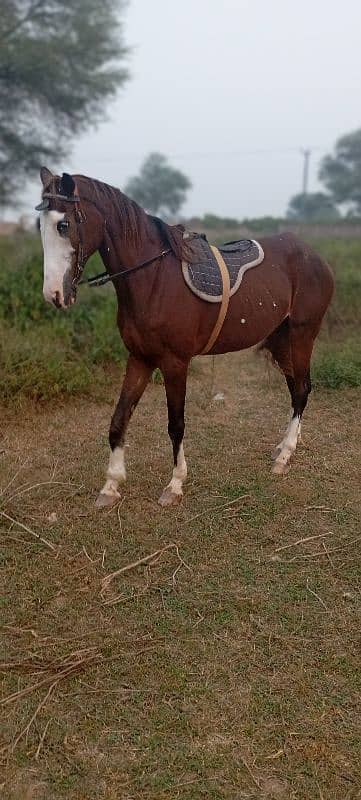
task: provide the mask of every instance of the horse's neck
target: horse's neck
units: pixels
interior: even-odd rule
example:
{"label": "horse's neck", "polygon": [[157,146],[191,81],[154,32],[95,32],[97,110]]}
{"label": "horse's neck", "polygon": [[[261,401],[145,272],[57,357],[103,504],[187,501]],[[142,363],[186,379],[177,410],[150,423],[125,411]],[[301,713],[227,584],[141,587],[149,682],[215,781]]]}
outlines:
{"label": "horse's neck", "polygon": [[[127,241],[124,237],[116,232],[107,232],[99,251],[105,267],[110,276],[125,270],[137,266],[145,261],[158,255],[165,248],[158,230],[150,217],[144,213],[141,235],[137,238],[136,243]],[[125,301],[134,300],[143,305],[149,302],[153,287],[156,274],[151,266],[139,270],[125,279],[116,281],[115,286],[119,304]],[[127,301],[126,306],[134,304]]]}

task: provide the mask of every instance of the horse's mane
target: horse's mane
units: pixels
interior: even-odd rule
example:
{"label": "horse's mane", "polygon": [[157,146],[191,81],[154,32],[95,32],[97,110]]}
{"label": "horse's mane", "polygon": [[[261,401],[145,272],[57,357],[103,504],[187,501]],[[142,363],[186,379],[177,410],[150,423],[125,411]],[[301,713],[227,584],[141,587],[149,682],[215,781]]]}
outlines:
{"label": "horse's mane", "polygon": [[180,225],[171,226],[157,217],[147,214],[138,204],[123,193],[119,189],[97,180],[81,175],[74,175],[79,192],[80,198],[95,204],[104,215],[110,235],[114,238],[122,235],[128,245],[137,248],[141,242],[142,238],[151,236],[155,227],[162,240],[172,251],[177,258],[181,259],[189,255],[186,243],[183,239],[184,226]]}

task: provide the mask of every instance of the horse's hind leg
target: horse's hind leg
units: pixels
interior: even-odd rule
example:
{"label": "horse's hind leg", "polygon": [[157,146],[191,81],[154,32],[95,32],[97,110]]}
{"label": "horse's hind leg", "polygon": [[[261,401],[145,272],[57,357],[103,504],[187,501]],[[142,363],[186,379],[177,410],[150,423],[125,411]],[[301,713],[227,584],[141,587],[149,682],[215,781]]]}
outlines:
{"label": "horse's hind leg", "polygon": [[[310,363],[316,331],[310,330],[308,325],[294,324],[291,319],[288,324],[288,356],[285,362],[279,359],[280,351],[273,354],[284,373],[291,396],[292,406],[291,418],[283,440],[276,449],[273,471],[276,474],[283,474],[288,470],[291,457],[296,449],[301,431],[301,419],[311,390]],[[286,339],[282,344],[286,347]]]}
{"label": "horse's hind leg", "polygon": [[106,481],[95,503],[98,508],[113,506],[120,497],[118,490],[119,483],[124,482],[126,478],[124,454],[125,434],[130,418],[142,395],[148,383],[152,370],[148,365],[131,355],[128,359],[126,371],[119,400],[112,418],[109,433],[109,441],[111,449],[108,468],[106,475]]}
{"label": "horse's hind leg", "polygon": [[178,360],[171,356],[164,361],[161,367],[164,376],[168,410],[168,431],[173,447],[173,457],[174,467],[171,481],[164,489],[159,501],[162,507],[180,504],[183,494],[182,487],[187,475],[187,467],[184,455],[183,445],[184,429],[184,412],[188,364]]}

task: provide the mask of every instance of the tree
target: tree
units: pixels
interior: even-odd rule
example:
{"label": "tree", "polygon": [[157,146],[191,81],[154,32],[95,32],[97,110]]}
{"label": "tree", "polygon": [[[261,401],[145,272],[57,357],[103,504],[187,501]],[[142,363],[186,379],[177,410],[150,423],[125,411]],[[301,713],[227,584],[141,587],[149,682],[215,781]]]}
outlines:
{"label": "tree", "polygon": [[151,153],[143,163],[139,175],[131,178],[125,188],[125,192],[133,199],[145,208],[151,214],[176,215],[186,198],[187,190],[191,188],[191,183],[186,175],[169,165],[165,156],[159,153]]}
{"label": "tree", "polygon": [[340,214],[331,197],[325,193],[319,192],[314,193],[301,193],[294,196],[290,200],[287,212],[287,218],[307,222],[330,222],[339,218]]}
{"label": "tree", "polygon": [[122,8],[123,0],[78,0],[72,3],[61,0],[2,0],[0,24],[0,205],[14,204],[22,191],[24,182],[36,172],[44,160],[59,161],[69,150],[75,136],[104,117],[105,102],[127,78],[127,71],[121,66],[127,51],[123,43],[121,24],[118,20],[118,10]]}
{"label": "tree", "polygon": [[322,160],[319,175],[320,179],[331,193],[336,203],[347,203],[352,210],[361,215],[361,128],[355,131],[342,137],[336,143],[334,155],[328,155]]}

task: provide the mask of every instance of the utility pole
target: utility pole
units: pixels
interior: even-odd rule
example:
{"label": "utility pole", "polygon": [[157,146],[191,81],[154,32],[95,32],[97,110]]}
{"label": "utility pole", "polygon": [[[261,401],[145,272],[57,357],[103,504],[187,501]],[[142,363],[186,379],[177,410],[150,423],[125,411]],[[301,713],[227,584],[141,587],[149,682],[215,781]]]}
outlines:
{"label": "utility pole", "polygon": [[303,172],[302,193],[306,196],[308,192],[309,172],[309,165],[311,153],[311,149],[302,149],[301,151],[303,155],[304,159]]}

